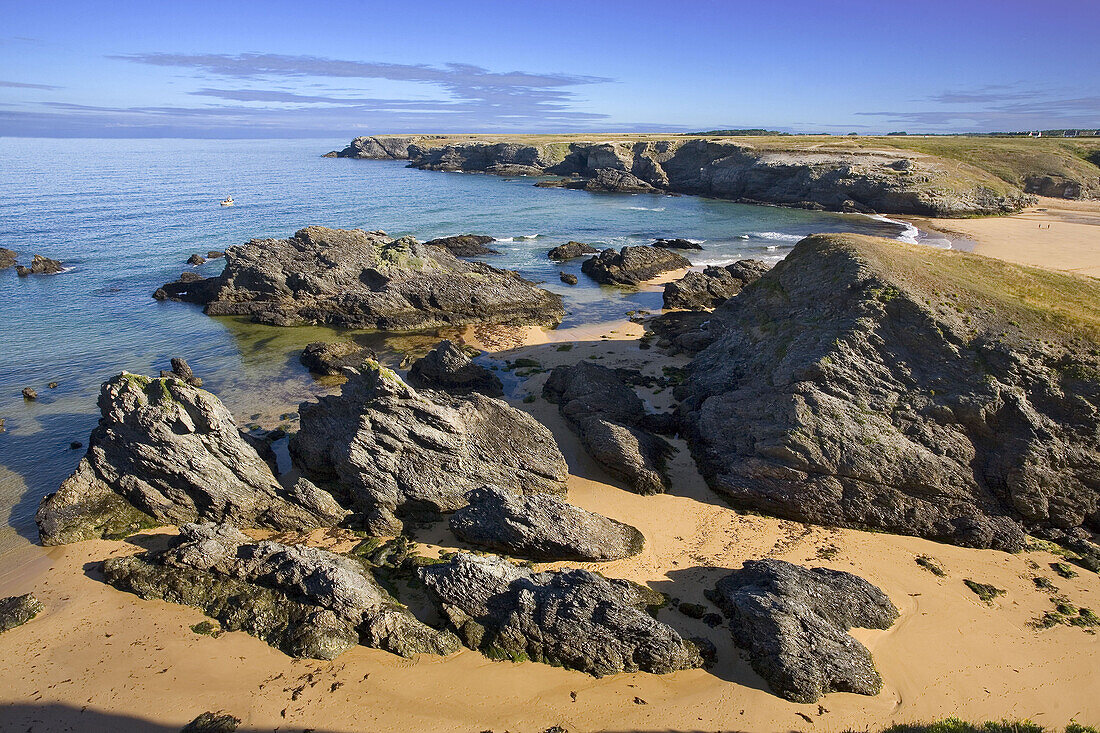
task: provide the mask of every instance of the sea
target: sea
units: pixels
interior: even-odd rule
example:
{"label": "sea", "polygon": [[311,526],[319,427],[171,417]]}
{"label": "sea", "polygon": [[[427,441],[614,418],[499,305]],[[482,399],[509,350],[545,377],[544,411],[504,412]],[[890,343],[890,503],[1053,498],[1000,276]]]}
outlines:
{"label": "sea", "polygon": [[[746,205],[694,196],[601,194],[533,186],[537,179],[414,170],[399,162],[323,158],[322,153],[345,146],[346,140],[117,140],[0,138],[0,246],[17,251],[22,264],[38,254],[63,261],[64,273],[18,277],[13,267],[0,272],[0,419],[0,556],[37,542],[33,516],[40,500],[72,472],[98,419],[97,397],[101,383],[122,371],[157,375],[174,356],[183,356],[242,423],[270,424],[332,384],[313,379],[296,358],[310,341],[353,338],[373,347],[391,363],[432,346],[441,334],[342,333],[326,328],[261,326],[240,318],[211,318],[192,305],[153,300],[152,291],[187,270],[213,276],[224,266],[221,258],[193,268],[185,264],[190,254],[219,250],[254,238],[285,237],[308,225],[377,230],[421,239],[468,233],[494,236],[499,254],[481,258],[496,266],[512,269],[565,297],[565,327],[621,320],[630,310],[660,311],[661,293],[600,287],[580,273],[580,259],[560,266],[546,258],[548,249],[573,239],[601,248],[650,243],[656,238],[687,237],[704,248],[683,253],[698,267],[750,258],[778,262],[803,236],[820,232],[856,232],[949,247],[946,241],[887,218]],[[559,271],[578,274],[578,286],[561,284]],[[20,393],[25,386],[37,390],[38,400],[26,402]],[[218,205],[232,195],[235,207]]]}

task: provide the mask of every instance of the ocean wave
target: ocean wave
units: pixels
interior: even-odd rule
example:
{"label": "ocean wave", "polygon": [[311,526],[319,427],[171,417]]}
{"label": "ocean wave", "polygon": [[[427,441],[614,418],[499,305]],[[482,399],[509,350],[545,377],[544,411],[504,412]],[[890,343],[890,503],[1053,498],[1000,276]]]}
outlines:
{"label": "ocean wave", "polygon": [[629,210],[642,211],[648,211],[661,212],[665,211],[665,207],[652,207],[634,206],[625,207]]}
{"label": "ocean wave", "polygon": [[529,235],[520,235],[505,237],[495,237],[495,241],[502,242],[510,242],[535,239],[544,236],[541,234],[533,234]]}
{"label": "ocean wave", "polygon": [[907,222],[891,219],[880,214],[865,215],[874,220],[880,221],[902,227],[902,231],[893,238],[899,241],[912,244],[920,243],[920,230],[915,226]]}
{"label": "ocean wave", "polygon": [[788,242],[797,242],[803,239],[805,235],[791,234],[779,232],[766,231],[764,232],[750,232],[747,236],[751,238]]}

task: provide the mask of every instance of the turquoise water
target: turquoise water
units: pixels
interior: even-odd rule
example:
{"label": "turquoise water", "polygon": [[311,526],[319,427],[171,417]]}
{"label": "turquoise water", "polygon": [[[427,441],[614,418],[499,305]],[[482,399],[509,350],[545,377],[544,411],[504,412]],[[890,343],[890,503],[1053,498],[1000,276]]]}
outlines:
{"label": "turquoise water", "polygon": [[[297,352],[309,341],[338,335],[322,328],[282,329],[205,316],[192,305],[156,302],[149,296],[157,286],[178,276],[189,254],[222,249],[254,237],[284,237],[307,225],[373,229],[425,238],[473,232],[497,237],[501,255],[483,258],[491,264],[511,268],[565,296],[566,326],[619,319],[630,309],[660,309],[660,293],[628,293],[595,286],[582,275],[578,287],[563,286],[557,278],[560,268],[579,273],[580,259],[562,268],[545,257],[547,249],[571,239],[603,246],[650,243],[655,237],[684,237],[703,242],[704,251],[684,253],[697,265],[728,262],[745,257],[779,260],[802,235],[841,230],[912,239],[913,230],[897,223],[864,217],[735,204],[693,197],[600,194],[534,187],[530,179],[417,171],[392,162],[320,158],[320,153],[343,146],[346,141],[41,140],[0,139],[0,245],[18,251],[22,262],[35,253],[62,260],[70,269],[61,275],[18,278],[13,269],[0,272],[0,410],[8,431],[0,434],[0,552],[36,538],[32,516],[39,500],[69,474],[84,451],[69,449],[72,441],[85,442],[99,415],[95,403],[100,382],[122,370],[154,374],[182,354],[241,421],[267,423],[326,386],[315,383],[297,362]],[[397,352],[426,347],[436,335],[393,339],[383,335],[359,335],[398,358]],[[25,403],[19,394],[25,385],[36,388],[40,400]],[[215,275],[223,261],[215,259],[197,271]],[[231,193],[238,205],[225,209],[217,203]]]}

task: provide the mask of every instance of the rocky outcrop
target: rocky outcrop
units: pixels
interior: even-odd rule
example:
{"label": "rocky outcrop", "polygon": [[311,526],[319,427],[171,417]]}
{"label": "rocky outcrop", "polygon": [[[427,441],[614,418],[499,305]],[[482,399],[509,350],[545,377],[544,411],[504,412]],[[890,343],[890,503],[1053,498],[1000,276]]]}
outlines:
{"label": "rocky outcrop", "polygon": [[559,274],[559,280],[563,283],[569,285],[576,285],[580,282],[576,275],[571,273],[561,272]]}
{"label": "rocky outcrop", "polygon": [[0,270],[6,269],[13,266],[17,263],[17,253],[14,251],[6,248],[0,247]]}
{"label": "rocky outcrop", "polygon": [[503,396],[503,387],[499,378],[489,370],[482,366],[474,363],[466,352],[449,340],[443,340],[425,356],[413,362],[408,373],[408,383],[417,388],[439,389],[458,394],[467,394],[475,391],[493,397]]}
{"label": "rocky outcrop", "polygon": [[712,343],[695,358],[681,396],[682,423],[697,462],[710,485],[738,506],[806,522],[872,528],[970,546],[1019,550],[1026,532],[1084,537],[1100,528],[1100,350],[1095,334],[1100,333],[1100,284],[1091,279],[1020,267],[984,257],[853,235],[817,235],[804,240],[775,268],[710,314],[705,328]]}
{"label": "rocky outcrop", "polygon": [[652,246],[667,249],[694,250],[703,250],[702,245],[687,239],[678,238],[672,239],[658,239],[653,242]]}
{"label": "rocky outcrop", "polygon": [[195,253],[190,256],[187,261],[187,264],[194,266],[198,266],[202,265],[206,263],[206,258],[199,254]]}
{"label": "rocky outcrop", "polygon": [[418,574],[441,605],[452,626],[466,644],[493,658],[529,659],[583,671],[596,676],[636,671],[662,674],[704,665],[698,646],[646,612],[647,607],[662,605],[664,597],[648,588],[622,580],[610,579],[582,570],[536,573],[496,557],[481,557],[461,553],[447,562],[420,568]]}
{"label": "rocky outcrop", "polygon": [[846,572],[818,568],[810,569],[778,559],[746,560],[744,567],[719,580],[710,598],[727,614],[734,642],[748,651],[751,665],[781,697],[800,703],[812,703],[829,692],[849,692],[867,695],[877,695],[882,684],[869,651],[846,632],[851,628],[888,629],[900,615],[885,593],[862,578]]}
{"label": "rocky outcrop", "polygon": [[538,492],[564,494],[567,466],[550,431],[527,414],[476,392],[461,397],[434,390],[415,391],[391,371],[369,361],[361,374],[351,374],[338,396],[325,396],[300,406],[300,431],[290,438],[290,454],[307,475],[323,482],[332,482],[348,495],[370,532],[379,536],[399,532],[404,518],[433,518],[466,505],[465,492],[489,483],[521,493]]}
{"label": "rocky outcrop", "polygon": [[32,263],[30,267],[22,266],[16,266],[17,274],[21,277],[28,276],[34,274],[56,274],[64,271],[64,267],[62,262],[35,254],[32,259]]}
{"label": "rocky outcrop", "polygon": [[102,567],[107,583],[146,599],[157,599],[197,607],[218,620],[226,630],[241,630],[259,638],[293,657],[332,660],[358,643],[408,657],[417,654],[447,654],[458,650],[458,640],[450,633],[437,631],[423,624],[384,590],[358,561],[316,548],[268,541],[254,542],[233,527],[209,523],[183,525],[173,544],[166,550],[135,556],[108,559]]}
{"label": "rocky outcrop", "polygon": [[420,244],[410,237],[394,239],[384,233],[307,227],[288,239],[252,240],[244,245],[227,248],[224,272],[214,277],[186,283],[179,281],[165,285],[153,296],[203,304],[208,315],[248,315],[258,322],[275,325],[320,324],[353,328],[404,330],[476,323],[557,325],[564,315],[561,297],[535,286],[514,272],[458,259],[442,248]]}
{"label": "rocky outcrop", "polygon": [[241,720],[231,714],[224,711],[208,711],[202,713],[181,729],[179,733],[234,733],[239,727]]}
{"label": "rocky outcrop", "polygon": [[564,261],[576,258],[585,255],[596,254],[600,251],[587,244],[574,241],[570,241],[565,244],[552,248],[548,253],[548,257],[553,260],[560,261]]}
{"label": "rocky outcrop", "polygon": [[457,511],[450,519],[450,527],[459,538],[469,543],[511,555],[543,561],[571,560],[576,561],[606,561],[626,558],[640,552],[644,545],[644,537],[636,528],[571,505],[556,497],[545,494],[520,495],[494,487],[483,487],[467,493],[468,505]]}
{"label": "rocky outcrop", "polygon": [[373,350],[360,346],[354,342],[346,341],[342,342],[311,342],[303,350],[299,356],[299,360],[310,372],[324,376],[334,376],[342,374],[344,369],[348,367],[359,369],[367,360],[372,360],[377,356]]}
{"label": "rocky outcrop", "polygon": [[427,241],[424,245],[442,247],[458,257],[469,257],[490,254],[501,254],[496,250],[486,247],[488,243],[495,241],[493,237],[481,235],[471,235],[467,234],[440,238]]}
{"label": "rocky outcrop", "polygon": [[668,443],[649,432],[647,425],[653,416],[647,415],[643,403],[634,390],[625,384],[613,370],[585,360],[572,365],[562,365],[554,368],[543,387],[543,395],[548,401],[559,404],[559,411],[580,439],[586,451],[611,474],[624,481],[629,488],[641,494],[663,493],[668,489],[663,466],[673,450]]}
{"label": "rocky outcrop", "polygon": [[279,484],[270,467],[241,434],[228,410],[215,396],[172,377],[154,379],[125,372],[103,384],[99,399],[101,420],[90,436],[88,451],[57,492],[44,498],[35,517],[43,545],[54,545],[101,537],[119,537],[152,525],[207,521],[227,522],[239,526],[287,530],[332,526],[347,514],[330,495],[307,483],[288,490]]}
{"label": "rocky outcrop", "polygon": [[618,252],[612,249],[607,249],[582,263],[582,272],[588,275],[601,284],[625,286],[634,286],[651,279],[665,272],[691,267],[691,262],[683,256],[671,251],[650,246],[625,246]]}
{"label": "rocky outcrop", "polygon": [[607,168],[595,170],[593,175],[585,184],[584,189],[593,192],[620,193],[653,193],[657,190],[649,183],[630,172]]}
{"label": "rocky outcrop", "polygon": [[196,376],[186,360],[181,357],[175,357],[170,360],[172,369],[169,371],[162,370],[160,374],[161,378],[168,377],[173,377],[192,387],[202,387],[203,383],[202,379]]}
{"label": "rocky outcrop", "polygon": [[408,158],[408,149],[410,144],[422,138],[414,136],[397,137],[393,136],[361,136],[356,138],[343,150],[330,152],[324,157],[332,157],[381,160],[403,160]]}
{"label": "rocky outcrop", "polygon": [[0,634],[22,625],[36,617],[43,609],[41,602],[32,594],[28,594],[0,599]]}
{"label": "rocky outcrop", "polygon": [[669,309],[703,310],[715,307],[739,293],[743,287],[759,279],[771,267],[766,263],[756,260],[741,260],[725,267],[708,266],[702,272],[690,271],[683,278],[666,284],[663,295],[664,308]]}

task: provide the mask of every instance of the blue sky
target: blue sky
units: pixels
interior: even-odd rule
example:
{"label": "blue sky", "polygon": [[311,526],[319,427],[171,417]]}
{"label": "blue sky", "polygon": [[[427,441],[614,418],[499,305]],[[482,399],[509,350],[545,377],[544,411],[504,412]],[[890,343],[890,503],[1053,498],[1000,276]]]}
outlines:
{"label": "blue sky", "polygon": [[332,2],[328,1],[100,2],[0,0],[0,135],[74,137],[349,137],[355,134],[413,132],[676,131],[753,126],[800,132],[942,132],[1100,126],[1100,59],[1095,32],[1100,28],[1100,0],[1003,0],[699,2],[572,2]]}

